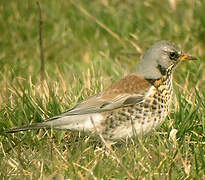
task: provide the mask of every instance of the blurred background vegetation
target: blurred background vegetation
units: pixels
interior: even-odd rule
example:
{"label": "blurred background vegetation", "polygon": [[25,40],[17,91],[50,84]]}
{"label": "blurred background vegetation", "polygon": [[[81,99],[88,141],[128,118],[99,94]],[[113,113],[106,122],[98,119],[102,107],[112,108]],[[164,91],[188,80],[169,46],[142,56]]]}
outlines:
{"label": "blurred background vegetation", "polygon": [[[121,77],[133,70],[146,49],[155,42],[161,40],[168,40],[177,44],[186,52],[196,56],[200,59],[198,62],[182,64],[176,69],[175,78],[176,102],[173,107],[173,111],[159,130],[162,133],[155,132],[156,136],[148,136],[141,140],[118,147],[114,147],[117,155],[122,158],[123,165],[137,178],[149,178],[194,179],[203,178],[205,173],[205,144],[205,129],[204,125],[205,95],[204,87],[205,83],[205,49],[205,0],[147,0],[143,1],[121,0],[78,0],[74,1],[52,0],[40,0],[43,24],[43,42],[45,58],[45,70],[46,74],[45,81],[41,82],[40,73],[39,22],[39,10],[35,1],[23,0],[10,1],[6,0],[1,0],[0,5],[0,119],[1,131],[12,127],[36,122],[59,113],[71,107],[86,97],[102,90]],[[88,178],[107,179],[111,178],[123,179],[128,176],[109,155],[105,155],[103,150],[96,150],[96,143],[87,142],[84,136],[79,139],[79,135],[68,132],[55,132],[54,136],[51,131],[45,131],[46,136],[31,132],[0,136],[0,175],[5,179],[38,178],[81,179]],[[173,128],[177,128],[177,145],[174,149],[169,146],[168,134]],[[44,151],[48,149],[49,155]]]}

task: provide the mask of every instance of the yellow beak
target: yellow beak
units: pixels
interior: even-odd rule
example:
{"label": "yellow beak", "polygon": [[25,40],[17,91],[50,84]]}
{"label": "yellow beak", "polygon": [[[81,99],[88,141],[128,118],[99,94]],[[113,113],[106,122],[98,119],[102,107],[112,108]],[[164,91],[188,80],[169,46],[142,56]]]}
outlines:
{"label": "yellow beak", "polygon": [[179,56],[178,60],[181,61],[193,60],[197,60],[197,58],[193,56],[185,54],[180,56]]}

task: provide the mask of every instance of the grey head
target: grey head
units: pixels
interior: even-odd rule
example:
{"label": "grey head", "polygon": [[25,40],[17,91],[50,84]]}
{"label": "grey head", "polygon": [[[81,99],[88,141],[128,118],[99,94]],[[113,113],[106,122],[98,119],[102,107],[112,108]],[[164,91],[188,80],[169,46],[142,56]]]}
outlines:
{"label": "grey head", "polygon": [[181,61],[190,60],[194,60],[197,58],[188,55],[184,55],[182,52],[176,45],[164,40],[165,41],[162,41],[158,42],[149,48],[145,53],[142,59],[139,63],[135,71],[138,75],[142,76],[146,79],[151,79],[156,80],[154,79],[159,79],[169,71],[171,70],[172,71],[175,66]]}

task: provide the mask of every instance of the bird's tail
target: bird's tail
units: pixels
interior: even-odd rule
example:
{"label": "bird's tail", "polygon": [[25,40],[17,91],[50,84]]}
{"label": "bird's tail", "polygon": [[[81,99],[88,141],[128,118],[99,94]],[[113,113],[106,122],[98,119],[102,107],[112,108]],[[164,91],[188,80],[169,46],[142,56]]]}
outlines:
{"label": "bird's tail", "polygon": [[5,132],[8,133],[14,133],[22,131],[33,130],[37,129],[35,130],[46,128],[52,128],[51,123],[52,122],[53,122],[59,118],[55,117],[53,118],[47,120],[47,121],[39,123],[35,123],[30,125],[19,127],[10,129]]}
{"label": "bird's tail", "polygon": [[20,131],[24,131],[38,129],[46,128],[47,129],[51,128],[56,129],[65,129],[83,131],[90,131],[97,127],[101,124],[102,117],[100,114],[96,113],[94,114],[75,115],[69,116],[58,116],[51,118],[44,122],[40,123],[31,124],[31,125],[14,128],[6,131],[6,133],[15,133]]}
{"label": "bird's tail", "polygon": [[48,128],[50,127],[47,127],[41,123],[37,123],[33,124],[26,126],[19,127],[7,130],[7,131],[4,132],[8,133],[14,133],[22,131],[32,130],[37,129]]}

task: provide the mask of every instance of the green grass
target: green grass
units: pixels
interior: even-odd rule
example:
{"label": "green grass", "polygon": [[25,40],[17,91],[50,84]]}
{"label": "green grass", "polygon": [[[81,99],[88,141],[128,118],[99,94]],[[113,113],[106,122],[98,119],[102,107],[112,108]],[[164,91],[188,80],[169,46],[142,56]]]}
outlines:
{"label": "green grass", "polygon": [[[40,61],[38,40],[39,22],[39,12],[35,1],[10,1],[2,0],[0,7],[0,30],[1,34],[0,43],[0,128],[1,132],[0,141],[0,179],[129,179],[129,175],[139,179],[205,179],[205,89],[205,72],[205,54],[204,50],[205,42],[205,1],[179,1],[174,11],[168,1],[153,0],[149,1],[122,1],[118,0],[112,1],[93,1],[85,0],[72,3],[68,1],[47,0],[41,1],[41,5],[44,23],[43,28],[44,51],[46,62],[46,77],[45,82],[41,83],[40,78]],[[145,50],[155,42],[162,39],[169,40],[181,46],[185,51],[197,56],[200,60],[196,62],[190,62],[182,64],[176,69],[174,84],[176,95],[172,110],[166,120],[158,130],[144,137],[131,139],[118,143],[112,147],[114,154],[105,148],[98,138],[90,138],[85,134],[67,131],[31,131],[13,134],[4,134],[3,130],[40,121],[58,114],[73,106],[86,97],[99,92],[124,75],[132,71]],[[172,129],[177,129],[176,139],[170,140],[169,135]],[[120,166],[116,158],[122,162]]]}

